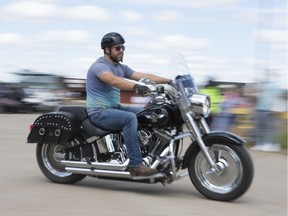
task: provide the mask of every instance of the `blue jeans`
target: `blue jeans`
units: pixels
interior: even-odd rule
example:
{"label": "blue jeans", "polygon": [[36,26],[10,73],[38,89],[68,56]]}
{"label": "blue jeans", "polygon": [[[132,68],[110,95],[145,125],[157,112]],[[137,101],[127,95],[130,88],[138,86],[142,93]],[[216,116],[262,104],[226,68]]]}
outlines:
{"label": "blue jeans", "polygon": [[119,107],[115,108],[101,108],[95,113],[89,116],[90,121],[96,126],[109,130],[118,130],[123,131],[125,145],[126,145],[129,161],[129,168],[141,166],[142,160],[137,133],[138,123],[136,113],[142,110],[142,107],[134,107],[124,106],[120,105]]}

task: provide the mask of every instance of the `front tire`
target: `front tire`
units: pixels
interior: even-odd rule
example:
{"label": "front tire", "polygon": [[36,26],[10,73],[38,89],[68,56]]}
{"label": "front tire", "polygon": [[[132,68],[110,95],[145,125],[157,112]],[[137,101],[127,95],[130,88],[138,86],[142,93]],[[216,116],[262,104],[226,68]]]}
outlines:
{"label": "front tire", "polygon": [[254,172],[253,163],[250,155],[242,145],[236,145],[232,143],[205,143],[209,145],[208,150],[212,158],[218,167],[218,171],[211,170],[211,169],[199,146],[195,150],[192,154],[188,167],[189,176],[194,186],[201,194],[210,199],[222,201],[231,201],[243,195],[248,189],[252,183]]}
{"label": "front tire", "polygon": [[58,183],[72,184],[80,181],[86,177],[85,175],[73,174],[65,170],[65,166],[64,166],[59,162],[64,159],[64,153],[61,153],[61,151],[69,147],[71,147],[70,143],[66,143],[61,145],[57,144],[37,144],[36,153],[37,160],[39,167],[42,172],[47,178],[53,182]]}

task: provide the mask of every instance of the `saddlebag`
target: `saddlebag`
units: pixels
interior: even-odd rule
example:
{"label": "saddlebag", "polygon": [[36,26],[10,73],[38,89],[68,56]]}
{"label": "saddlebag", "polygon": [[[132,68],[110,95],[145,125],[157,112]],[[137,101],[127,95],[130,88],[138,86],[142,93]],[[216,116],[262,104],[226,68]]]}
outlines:
{"label": "saddlebag", "polygon": [[57,144],[62,144],[73,139],[80,127],[80,123],[72,114],[65,112],[54,112],[50,113],[44,114],[37,118],[34,122],[29,135],[28,134],[27,143],[34,143]]}

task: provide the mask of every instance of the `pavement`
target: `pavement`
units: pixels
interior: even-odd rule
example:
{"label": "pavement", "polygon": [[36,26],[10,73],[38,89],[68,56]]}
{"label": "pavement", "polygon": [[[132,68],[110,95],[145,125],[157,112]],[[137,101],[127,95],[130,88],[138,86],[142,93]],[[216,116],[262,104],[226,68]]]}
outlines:
{"label": "pavement", "polygon": [[29,126],[39,114],[0,114],[0,165],[1,169],[0,186],[0,216],[56,216],[60,215],[79,216],[103,215],[116,216],[145,216],[187,216],[205,216],[209,215],[218,216],[232,215],[237,216],[287,216],[287,153],[283,152],[271,153],[256,151],[250,151],[255,165],[255,177],[249,190],[240,198],[232,202],[222,202],[209,200],[202,196],[194,187],[188,176],[165,187],[160,184],[146,184],[97,179],[88,177],[75,185],[65,185],[52,183],[43,176],[38,167],[35,154],[36,144],[26,144],[26,139],[29,132]]}

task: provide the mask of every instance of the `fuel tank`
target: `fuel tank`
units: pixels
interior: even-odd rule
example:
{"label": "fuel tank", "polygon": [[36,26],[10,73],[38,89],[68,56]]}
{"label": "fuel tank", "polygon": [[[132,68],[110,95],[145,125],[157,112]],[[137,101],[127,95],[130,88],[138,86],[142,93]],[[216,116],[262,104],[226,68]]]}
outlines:
{"label": "fuel tank", "polygon": [[173,127],[177,125],[181,119],[181,116],[179,110],[176,106],[173,106],[165,104],[166,105],[152,105],[138,113],[137,114],[138,121],[138,125],[144,127],[151,127],[160,128],[165,129],[163,128]]}

